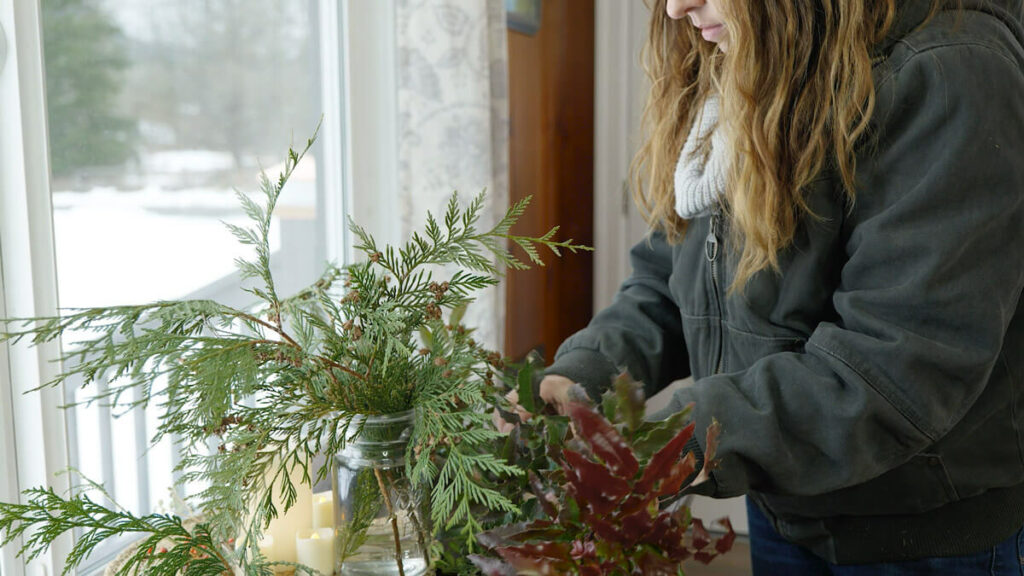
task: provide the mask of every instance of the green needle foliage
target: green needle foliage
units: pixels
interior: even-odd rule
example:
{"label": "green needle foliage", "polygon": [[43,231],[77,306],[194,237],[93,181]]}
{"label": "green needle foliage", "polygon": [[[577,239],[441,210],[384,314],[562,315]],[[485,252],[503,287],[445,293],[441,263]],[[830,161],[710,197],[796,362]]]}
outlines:
{"label": "green needle foliage", "polygon": [[[67,557],[63,574],[69,574],[87,558],[92,549],[108,537],[123,534],[134,534],[141,537],[133,553],[119,568],[116,575],[125,576],[142,573],[153,576],[218,576],[232,573],[231,559],[233,551],[214,542],[208,524],[200,524],[189,530],[177,516],[155,514],[139,517],[124,511],[114,510],[93,501],[85,494],[68,499],[63,498],[51,490],[35,488],[26,491],[27,504],[0,503],[0,533],[5,533],[0,545],[6,545],[20,537],[25,538],[21,553],[28,561],[37,558],[64,532],[76,528],[83,531]],[[246,565],[246,576],[270,576],[275,565],[261,558]]]}
{"label": "green needle foliage", "polygon": [[[497,284],[503,268],[519,269],[542,263],[537,249],[578,251],[590,249],[569,241],[554,241],[555,228],[538,238],[509,234],[530,199],[516,203],[494,227],[479,229],[486,196],[481,192],[464,209],[453,195],[441,220],[428,216],[424,231],[400,247],[379,246],[365,230],[352,223],[362,261],[343,268],[331,264],[314,284],[285,299],[278,294],[271,274],[269,236],[274,205],[294,169],[313,142],[311,138],[302,152],[289,150],[283,173],[277,179],[261,176],[262,203],[237,194],[252,223],[251,227],[228,226],[239,242],[252,247],[256,256],[236,262],[257,305],[241,310],[208,300],[165,301],[142,305],[69,310],[59,317],[11,320],[0,341],[51,342],[71,332],[90,336],[63,353],[63,370],[49,385],[108,382],[105,392],[92,398],[120,407],[148,406],[160,412],[155,442],[170,434],[182,439],[181,480],[207,486],[192,502],[208,521],[197,534],[181,534],[179,520],[162,517],[135,518],[110,510],[105,518],[98,504],[79,498],[66,500],[38,491],[29,509],[7,504],[0,508],[0,533],[17,536],[33,525],[42,536],[28,538],[25,553],[35,555],[59,533],[78,527],[91,529],[101,517],[105,523],[76,544],[76,562],[105,537],[125,531],[149,532],[155,536],[224,542],[243,532],[254,543],[272,519],[284,512],[275,506],[275,494],[286,510],[298,497],[289,473],[300,469],[303,483],[311,484],[327,477],[329,463],[316,469],[312,464],[315,455],[338,453],[356,430],[349,430],[350,416],[418,411],[409,456],[413,480],[430,490],[430,513],[435,529],[458,527],[469,543],[479,527],[469,509],[478,504],[495,511],[514,511],[514,503],[495,488],[493,478],[523,474],[521,470],[489,452],[497,435],[484,411],[502,358],[476,343],[461,317],[478,290]],[[226,561],[260,567],[252,549]],[[523,248],[525,262],[509,251],[509,244]]]}

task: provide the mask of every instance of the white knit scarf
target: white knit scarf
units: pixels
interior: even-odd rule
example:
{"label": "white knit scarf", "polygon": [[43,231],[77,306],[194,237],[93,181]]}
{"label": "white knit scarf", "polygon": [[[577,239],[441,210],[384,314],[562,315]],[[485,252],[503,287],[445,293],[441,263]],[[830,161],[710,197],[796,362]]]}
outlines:
{"label": "white knit scarf", "polygon": [[[682,219],[690,219],[709,214],[725,190],[728,163],[727,144],[722,130],[718,129],[719,107],[718,97],[712,96],[707,99],[700,114],[683,147],[676,167],[674,179],[675,187],[675,210]],[[699,150],[699,144],[711,133],[711,151],[706,164]]]}

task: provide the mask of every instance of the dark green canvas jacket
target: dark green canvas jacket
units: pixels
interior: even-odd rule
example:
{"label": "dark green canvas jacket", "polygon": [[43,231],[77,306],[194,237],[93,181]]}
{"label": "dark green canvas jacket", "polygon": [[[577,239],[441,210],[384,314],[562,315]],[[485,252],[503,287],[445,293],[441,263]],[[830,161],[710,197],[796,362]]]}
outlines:
{"label": "dark green canvas jacket", "polygon": [[1020,0],[965,0],[964,12],[943,11],[925,23],[927,2],[908,0],[889,39],[879,47],[875,75],[877,102],[870,137],[858,158],[857,201],[850,206],[835,175],[826,171],[807,190],[811,209],[821,218],[806,220],[781,258],[781,272],[759,272],[742,291],[727,295],[736,264],[726,219],[717,215],[692,221],[681,244],[669,245],[657,233],[631,250],[633,272],[611,305],[562,345],[549,372],[574,378],[595,395],[623,367],[653,392],[692,373],[696,384],[675,394],[672,410],[693,401],[699,429],[716,419],[724,425],[719,450],[721,465],[705,488],[720,498],[748,493],[786,538],[835,563],[865,563],[979,552],[1024,526],[1024,258],[1024,44]]}

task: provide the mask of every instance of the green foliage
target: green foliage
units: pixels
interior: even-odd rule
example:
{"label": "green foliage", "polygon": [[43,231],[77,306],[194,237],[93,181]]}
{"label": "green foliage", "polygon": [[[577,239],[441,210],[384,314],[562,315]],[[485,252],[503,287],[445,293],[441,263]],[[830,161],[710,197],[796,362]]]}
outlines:
{"label": "green foliage", "polygon": [[[719,520],[727,533],[713,542],[700,520],[692,519],[687,506],[663,507],[695,480],[696,461],[693,453],[682,454],[695,429],[693,423],[683,426],[690,409],[662,422],[643,422],[644,398],[642,387],[623,374],[602,400],[603,415],[584,403],[572,402],[569,407],[573,436],[557,420],[555,426],[547,426],[545,417],[537,417],[529,425],[549,445],[546,454],[538,463],[536,446],[524,442],[518,451],[540,467],[540,475],[531,470],[529,491],[536,507],[524,522],[506,523],[479,536],[481,542],[500,558],[471,555],[471,561],[488,576],[508,576],[518,574],[628,575],[633,574],[674,576],[682,573],[682,562],[691,558],[706,563],[730,549],[735,535],[727,519]],[[719,429],[716,422],[707,432],[707,467],[712,466]],[[555,461],[560,471],[547,468],[549,462]]]}
{"label": "green foliage", "polygon": [[116,113],[121,82],[128,63],[124,38],[120,30],[95,2],[84,0],[43,0],[42,5],[43,39],[46,58],[46,75],[52,172],[59,177],[80,168],[120,164],[131,157],[137,132],[134,122]]}
{"label": "green foliage", "polygon": [[[231,573],[236,551],[214,539],[207,524],[199,524],[188,530],[177,516],[154,514],[140,517],[96,503],[85,494],[65,499],[52,490],[36,489],[26,490],[27,504],[0,503],[0,534],[6,534],[0,541],[0,545],[8,545],[20,537],[26,538],[19,553],[28,560],[36,559],[62,534],[74,528],[83,530],[67,558],[63,574],[68,575],[86,559],[93,548],[108,537],[123,534],[135,534],[141,537],[133,553],[117,571],[118,576],[142,573],[155,576],[218,576]],[[274,564],[257,555],[246,566],[246,576],[266,576],[273,573]]]}
{"label": "green foliage", "polygon": [[[243,276],[258,282],[248,290],[259,302],[253,309],[237,309],[207,300],[166,301],[143,305],[70,310],[60,317],[10,320],[0,340],[50,342],[72,332],[91,336],[63,353],[63,370],[48,386],[80,380],[87,386],[107,380],[107,392],[92,398],[125,408],[140,405],[158,408],[159,421],[154,442],[170,434],[182,440],[181,480],[208,486],[194,498],[213,541],[225,541],[244,530],[250,543],[281,513],[273,500],[276,494],[287,510],[298,497],[290,473],[298,470],[307,486],[326,477],[329,465],[313,468],[315,455],[338,453],[357,430],[348,430],[353,416],[418,411],[409,453],[413,481],[430,488],[431,518],[438,529],[456,528],[468,542],[480,527],[473,506],[507,514],[517,509],[512,499],[495,487],[503,479],[523,473],[489,450],[500,436],[484,413],[501,356],[478,345],[460,319],[477,290],[497,283],[503,266],[515,269],[527,267],[506,248],[506,241],[523,247],[532,262],[538,262],[537,248],[544,245],[554,252],[588,249],[568,241],[553,241],[554,229],[540,238],[513,236],[508,233],[528,201],[517,203],[493,228],[478,229],[486,197],[481,192],[464,209],[453,195],[441,223],[429,215],[425,230],[400,247],[380,246],[358,225],[352,227],[365,260],[342,268],[330,264],[317,282],[289,298],[279,297],[270,270],[269,230],[275,204],[293,170],[314,142],[311,138],[302,152],[290,150],[279,178],[261,177],[262,203],[238,194],[252,227],[229,227],[238,241],[253,248],[255,257],[237,261]],[[45,534],[85,525],[85,515],[69,522],[38,518]],[[17,508],[6,507],[1,514],[8,534],[25,528]],[[81,544],[83,556],[100,540],[90,539]],[[122,526],[116,524],[96,536],[118,533]],[[444,265],[459,269],[441,281]]]}

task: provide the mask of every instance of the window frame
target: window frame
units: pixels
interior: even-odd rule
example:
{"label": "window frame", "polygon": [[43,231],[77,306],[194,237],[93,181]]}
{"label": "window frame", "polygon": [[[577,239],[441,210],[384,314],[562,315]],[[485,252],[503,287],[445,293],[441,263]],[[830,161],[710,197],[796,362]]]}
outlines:
{"label": "window frame", "polygon": [[[0,75],[0,158],[4,167],[0,174],[0,312],[6,317],[23,317],[55,314],[57,299],[48,153],[45,82],[43,73],[40,2],[9,3],[0,10],[0,23],[8,39],[8,56]],[[15,464],[4,468],[0,495],[7,501],[23,500],[19,491],[32,486],[46,486],[63,493],[68,487],[67,477],[54,474],[67,467],[67,438],[64,418],[54,418],[64,397],[61,387],[26,393],[57,375],[57,365],[53,362],[60,350],[60,341],[33,348],[26,343],[6,344],[0,350],[0,396],[11,416],[3,431],[4,460]],[[71,543],[69,535],[58,539],[46,554],[27,566],[15,557],[20,541],[4,548],[0,556],[5,576],[22,576],[29,573],[60,574]],[[43,458],[29,458],[29,454],[43,454]]]}

